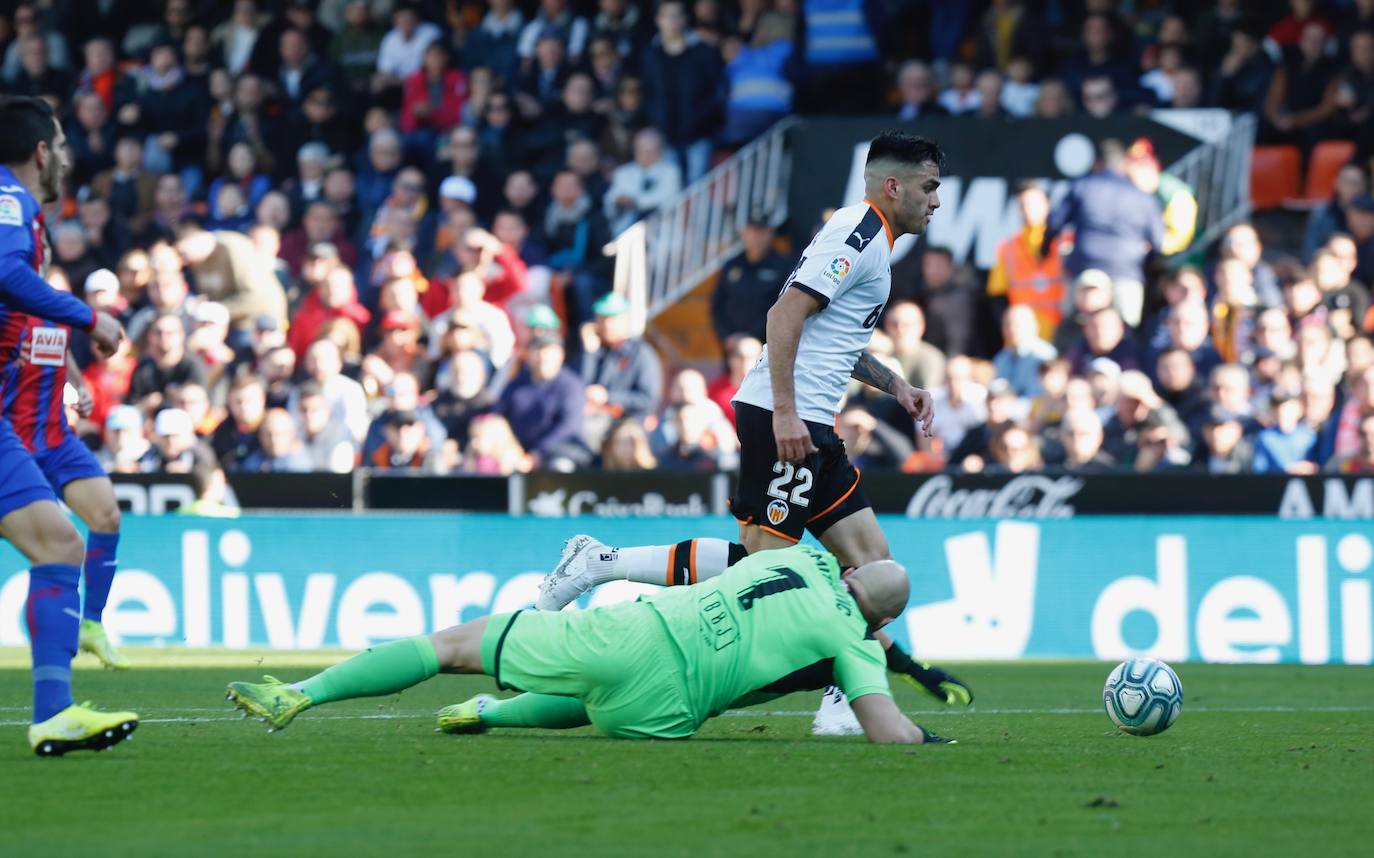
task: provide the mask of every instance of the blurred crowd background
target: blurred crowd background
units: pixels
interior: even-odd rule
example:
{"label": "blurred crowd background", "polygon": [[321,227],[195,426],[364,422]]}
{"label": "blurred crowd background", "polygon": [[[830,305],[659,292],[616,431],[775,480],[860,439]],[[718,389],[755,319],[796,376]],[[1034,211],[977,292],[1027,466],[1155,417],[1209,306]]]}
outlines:
{"label": "blurred crowd background", "polygon": [[705,370],[667,366],[651,343],[633,334],[602,245],[781,118],[794,113],[972,117],[1003,134],[1018,117],[1106,116],[1165,108],[1218,107],[1260,116],[1259,142],[1292,145],[1307,159],[1327,140],[1351,143],[1326,198],[1267,247],[1259,229],[1240,223],[1214,247],[1194,247],[1195,191],[1162,174],[1148,139],[1104,143],[1096,170],[1054,201],[1034,183],[1016,189],[1025,227],[1006,239],[990,272],[957,264],[948,249],[924,244],[902,261],[872,349],[937,397],[936,437],[924,440],[891,399],[855,386],[838,421],[855,464],[884,470],[1065,471],[1374,472],[1374,322],[1367,285],[1374,279],[1374,0],[1103,2],[1096,0],[564,0],[464,2],[43,0],[0,4],[0,89],[50,99],[64,122],[72,163],[66,197],[51,224],[51,282],[124,319],[130,343],[113,359],[96,361],[78,331],[74,347],[95,407],[70,417],[112,472],[348,471],[356,467],[502,475],[531,469],[708,470],[734,467],[738,453],[729,398],[760,350],[766,311],[793,265],[793,251],[761,221],[745,228],[745,252],[722,270],[711,307],[724,361]]}

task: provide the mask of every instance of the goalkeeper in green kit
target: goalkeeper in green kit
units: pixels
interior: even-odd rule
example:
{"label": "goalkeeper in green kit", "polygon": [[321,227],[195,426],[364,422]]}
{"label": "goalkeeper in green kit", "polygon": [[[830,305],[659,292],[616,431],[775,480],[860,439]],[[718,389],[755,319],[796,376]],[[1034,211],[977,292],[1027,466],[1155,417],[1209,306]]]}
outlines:
{"label": "goalkeeper in green kit", "polygon": [[731,708],[759,703],[791,692],[835,685],[845,692],[867,737],[874,742],[948,742],[912,723],[894,704],[888,685],[884,652],[873,633],[903,613],[908,597],[907,572],[893,560],[880,560],[843,573],[835,556],[808,545],[751,554],[718,576],[698,584],[668,589],[633,602],[577,612],[520,611],[490,616],[434,633],[377,646],[301,682],[230,683],[227,697],[246,713],[265,720],[273,730],[284,728],[301,712],[333,701],[395,693],[442,673],[491,675],[499,688],[525,692],[502,701],[484,694],[439,712],[439,729],[452,733],[476,733],[493,727],[572,728],[590,724],[614,738],[687,738],[707,720]]}

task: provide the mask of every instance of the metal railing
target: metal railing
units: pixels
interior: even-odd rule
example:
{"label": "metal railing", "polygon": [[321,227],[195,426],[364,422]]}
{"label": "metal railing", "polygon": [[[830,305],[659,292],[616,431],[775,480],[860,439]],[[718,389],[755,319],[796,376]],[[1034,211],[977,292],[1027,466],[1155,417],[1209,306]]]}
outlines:
{"label": "metal railing", "polygon": [[[683,297],[742,250],[741,228],[753,217],[763,217],[776,228],[787,219],[791,161],[786,135],[798,121],[791,118],[781,121],[662,206],[618,235],[605,249],[615,257],[613,289],[629,299],[634,330],[642,331],[647,322]],[[1192,187],[1199,203],[1193,248],[1204,247],[1218,239],[1227,229],[1251,216],[1249,173],[1257,123],[1253,113],[1233,117],[1229,129],[1214,142],[1204,142],[1164,170]]]}
{"label": "metal railing", "polygon": [[1192,248],[1207,247],[1233,225],[1249,218],[1251,209],[1249,177],[1257,123],[1255,114],[1244,114],[1234,117],[1228,134],[1218,142],[1202,144],[1174,163],[1165,168],[1165,172],[1182,180],[1195,192],[1199,209]]}
{"label": "metal railing", "polygon": [[791,163],[785,136],[796,120],[790,118],[780,121],[645,218],[625,230],[607,246],[606,252],[615,256],[613,289],[629,299],[634,330],[642,331],[646,323],[687,294],[742,249],[741,231],[750,218],[763,218],[776,228],[788,217],[788,187]]}

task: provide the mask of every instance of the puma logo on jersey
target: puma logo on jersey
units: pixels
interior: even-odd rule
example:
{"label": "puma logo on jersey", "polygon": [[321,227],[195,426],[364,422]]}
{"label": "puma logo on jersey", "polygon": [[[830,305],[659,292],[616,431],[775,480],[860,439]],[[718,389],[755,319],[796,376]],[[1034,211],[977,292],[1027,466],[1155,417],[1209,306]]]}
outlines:
{"label": "puma logo on jersey", "polygon": [[882,218],[876,209],[869,207],[864,216],[846,239],[845,244],[862,253],[867,246],[884,228]]}

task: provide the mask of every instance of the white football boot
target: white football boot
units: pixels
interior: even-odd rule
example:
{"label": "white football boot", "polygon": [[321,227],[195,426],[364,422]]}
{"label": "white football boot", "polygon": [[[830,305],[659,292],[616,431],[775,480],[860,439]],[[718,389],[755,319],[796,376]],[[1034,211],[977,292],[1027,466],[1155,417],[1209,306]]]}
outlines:
{"label": "white football boot", "polygon": [[863,730],[852,710],[846,697],[839,688],[832,686],[824,690],[820,707],[813,718],[812,734],[818,736],[850,736],[863,735]]}
{"label": "white football boot", "polygon": [[[590,567],[591,562],[614,562],[615,549],[610,548],[589,535],[579,534],[568,540],[564,545],[559,563],[540,583],[538,596],[535,603],[536,609],[543,611],[558,611],[596,586],[597,582]],[[608,560],[603,560],[602,554],[611,555]]]}

